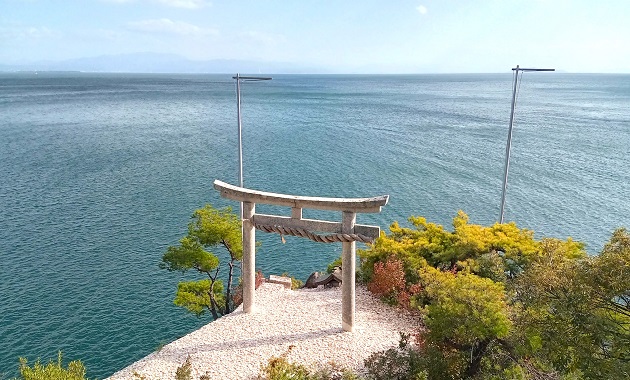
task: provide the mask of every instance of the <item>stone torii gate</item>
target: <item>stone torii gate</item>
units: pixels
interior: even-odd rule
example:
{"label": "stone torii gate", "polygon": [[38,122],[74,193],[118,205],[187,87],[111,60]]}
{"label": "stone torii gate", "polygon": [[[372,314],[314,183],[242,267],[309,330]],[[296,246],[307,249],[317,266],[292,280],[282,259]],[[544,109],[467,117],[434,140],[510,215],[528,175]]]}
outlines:
{"label": "stone torii gate", "polygon": [[[389,195],[370,198],[330,198],[298,196],[258,191],[232,185],[215,179],[214,188],[220,192],[221,197],[242,202],[243,248],[243,309],[245,313],[253,313],[255,300],[255,229],[287,235],[305,237],[315,241],[325,243],[342,242],[342,327],[344,331],[353,331],[355,310],[356,241],[368,243],[380,235],[380,227],[356,224],[356,213],[377,213],[381,211],[381,207],[387,204]],[[342,212],[342,223],[301,218],[303,208]],[[263,204],[291,207],[291,217],[273,215],[255,214],[256,203]],[[327,235],[317,234],[313,231],[328,233]]]}

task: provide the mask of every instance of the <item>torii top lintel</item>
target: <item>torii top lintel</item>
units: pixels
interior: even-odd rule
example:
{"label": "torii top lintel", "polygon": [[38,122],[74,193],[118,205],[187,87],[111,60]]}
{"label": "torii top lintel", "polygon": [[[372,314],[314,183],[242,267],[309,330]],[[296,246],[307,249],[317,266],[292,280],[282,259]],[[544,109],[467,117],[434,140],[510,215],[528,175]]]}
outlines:
{"label": "torii top lintel", "polygon": [[319,197],[299,196],[259,191],[235,186],[218,180],[214,180],[214,188],[219,191],[222,197],[236,201],[292,207],[293,208],[303,208],[336,211],[340,211],[360,213],[377,213],[381,211],[381,207],[387,204],[389,196],[385,195],[369,198],[337,198]]}

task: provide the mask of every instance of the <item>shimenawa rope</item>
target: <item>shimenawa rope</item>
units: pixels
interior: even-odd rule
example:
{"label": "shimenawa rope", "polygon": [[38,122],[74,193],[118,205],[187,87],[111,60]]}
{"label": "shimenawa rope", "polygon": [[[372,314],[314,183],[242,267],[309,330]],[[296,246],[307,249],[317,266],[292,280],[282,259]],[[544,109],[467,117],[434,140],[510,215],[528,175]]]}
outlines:
{"label": "shimenawa rope", "polygon": [[254,224],[254,227],[259,230],[270,233],[277,233],[281,235],[287,235],[307,238],[316,242],[326,243],[343,242],[350,242],[357,241],[365,243],[373,243],[374,238],[359,234],[344,234],[340,233],[336,234],[322,235],[316,234],[301,228],[291,228],[278,225],[272,225]]}

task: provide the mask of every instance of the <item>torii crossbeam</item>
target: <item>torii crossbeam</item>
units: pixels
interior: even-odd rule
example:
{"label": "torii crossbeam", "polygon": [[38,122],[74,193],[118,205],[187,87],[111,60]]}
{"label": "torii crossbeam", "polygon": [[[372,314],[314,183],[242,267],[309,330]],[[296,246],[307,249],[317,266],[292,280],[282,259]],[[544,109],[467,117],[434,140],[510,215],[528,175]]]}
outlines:
{"label": "torii crossbeam", "polygon": [[[387,204],[389,195],[370,198],[331,198],[298,196],[265,192],[239,187],[215,179],[214,188],[220,192],[221,197],[242,202],[243,246],[243,309],[245,313],[253,313],[255,297],[255,228],[263,231],[304,237],[322,243],[342,242],[342,327],[344,331],[354,331],[355,304],[356,241],[371,242],[380,235],[380,227],[356,224],[356,213],[377,213],[381,211],[381,207]],[[308,219],[302,218],[302,208],[336,211],[342,211],[342,223]],[[271,215],[255,214],[256,203],[291,207],[291,217]],[[329,233],[326,235],[315,234],[315,232]]]}

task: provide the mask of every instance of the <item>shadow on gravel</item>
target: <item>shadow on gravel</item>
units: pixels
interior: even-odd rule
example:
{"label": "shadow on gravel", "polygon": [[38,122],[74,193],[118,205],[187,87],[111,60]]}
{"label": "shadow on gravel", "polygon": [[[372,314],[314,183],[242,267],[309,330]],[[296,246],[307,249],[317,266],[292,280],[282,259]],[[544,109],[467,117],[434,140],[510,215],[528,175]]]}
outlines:
{"label": "shadow on gravel", "polygon": [[337,334],[342,334],[345,332],[340,328],[331,328],[327,329],[291,334],[283,334],[265,337],[263,338],[252,338],[229,341],[216,344],[216,343],[197,346],[197,352],[210,351],[215,351],[228,350],[236,348],[243,348],[260,347],[270,345],[282,345],[298,341],[306,341],[320,338],[326,336]]}

